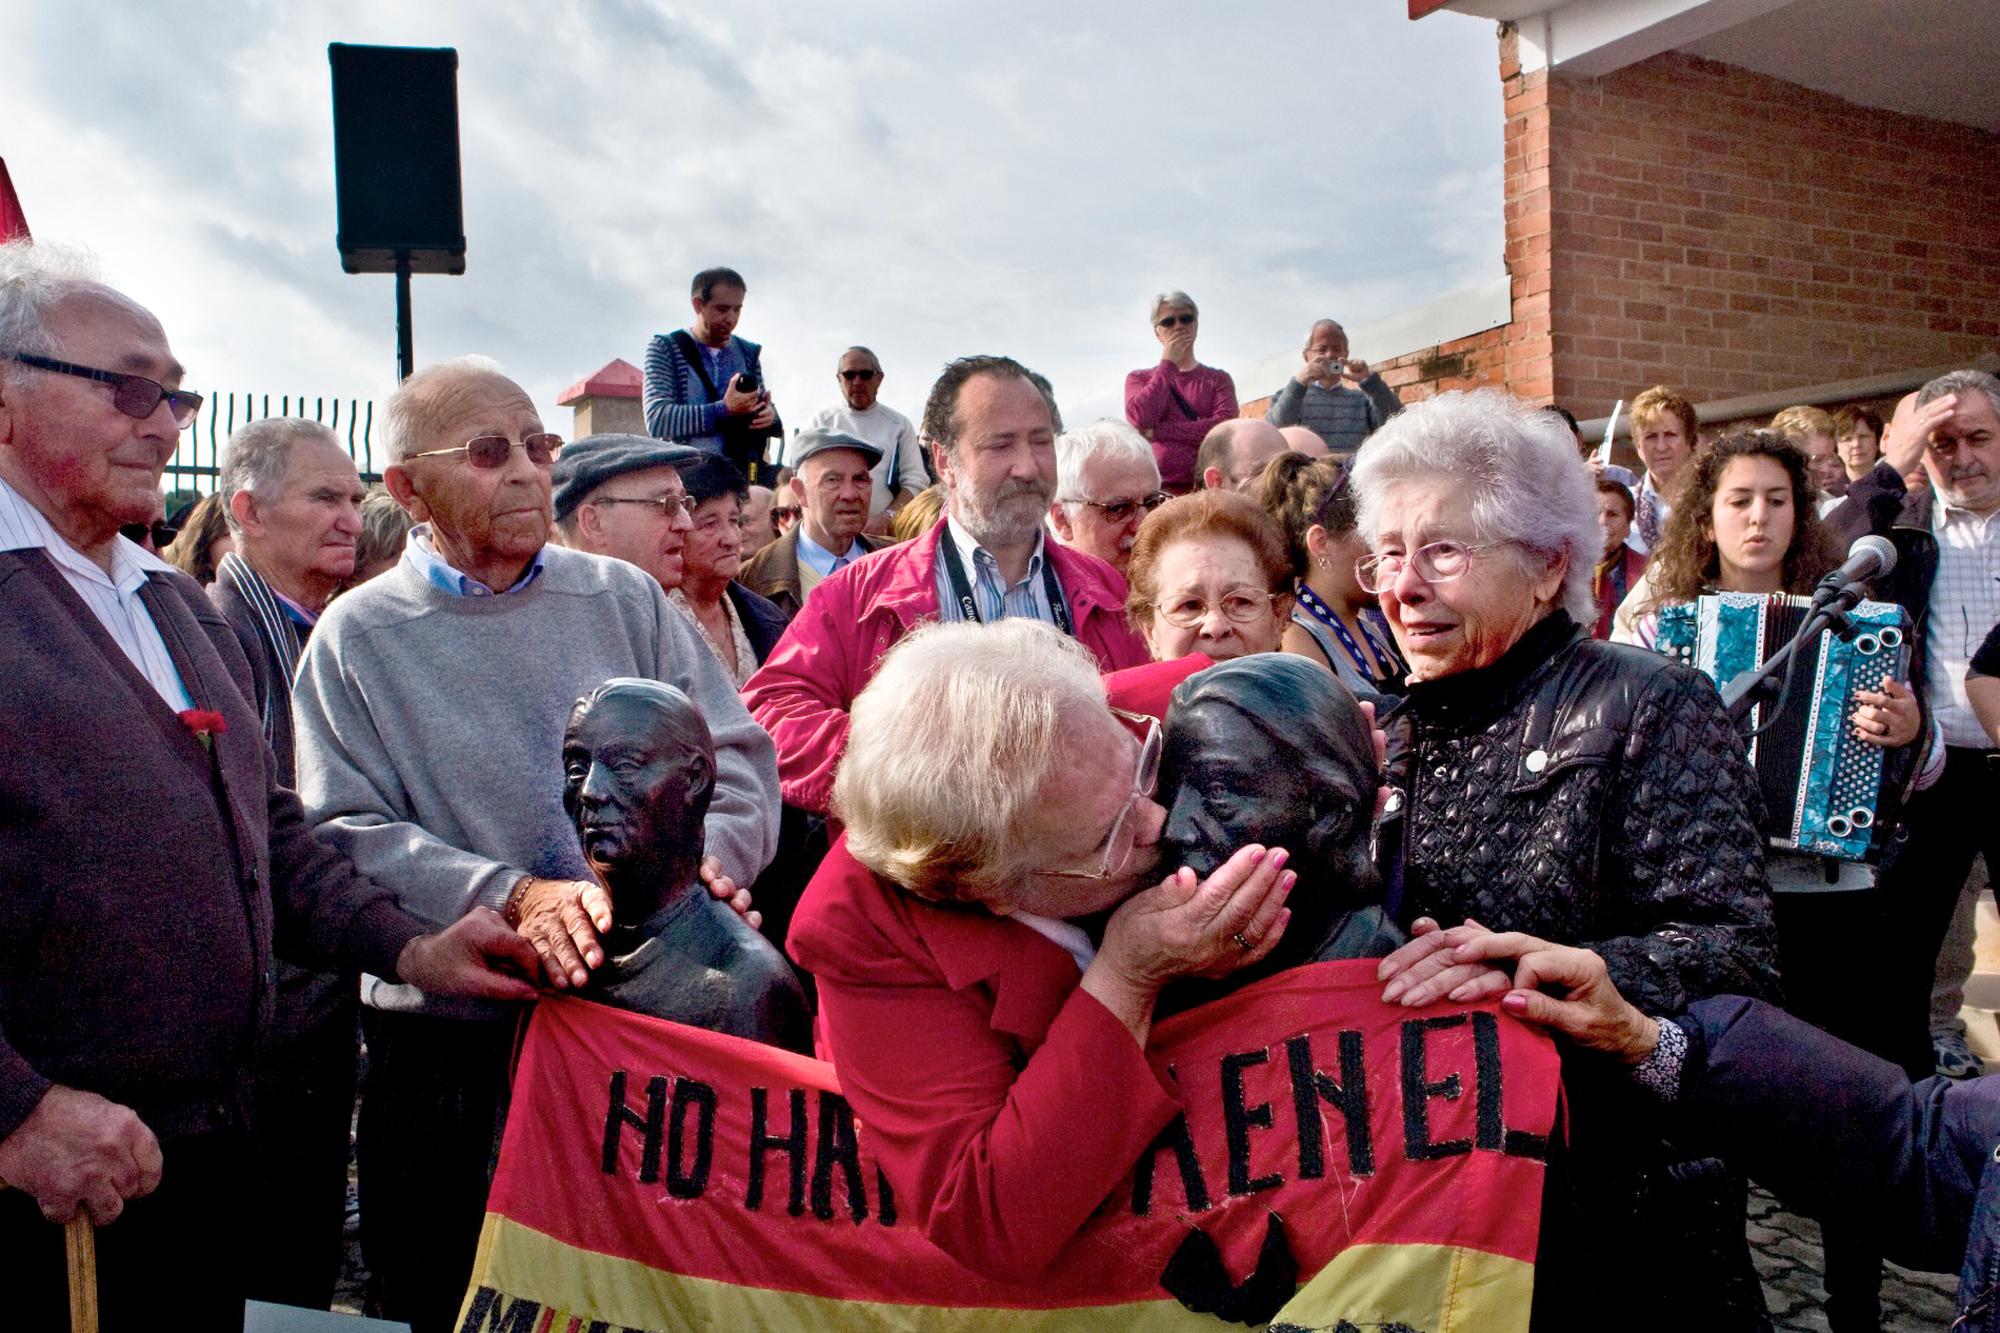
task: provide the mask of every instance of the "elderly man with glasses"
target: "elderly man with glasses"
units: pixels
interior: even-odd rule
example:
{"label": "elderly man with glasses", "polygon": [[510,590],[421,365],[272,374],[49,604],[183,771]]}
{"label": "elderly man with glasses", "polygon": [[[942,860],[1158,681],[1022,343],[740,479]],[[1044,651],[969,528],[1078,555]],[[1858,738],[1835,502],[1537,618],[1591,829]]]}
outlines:
{"label": "elderly man with glasses", "polygon": [[1169,498],[1160,486],[1160,473],[1150,442],[1124,422],[1102,419],[1083,429],[1062,434],[1056,440],[1057,479],[1056,498],[1049,510],[1049,525],[1059,542],[1102,559],[1124,574],[1141,520]]}
{"label": "elderly man with glasses", "polygon": [[252,702],[252,670],[233,632],[196,583],[119,535],[121,525],[155,517],[162,471],[198,406],[159,321],[58,246],[0,245],[0,680],[0,735],[7,737],[0,789],[0,1181],[0,1253],[7,1255],[9,1327],[64,1327],[62,1222],[83,1214],[96,1225],[104,1329],[149,1327],[167,1290],[187,1327],[240,1328],[249,1283],[249,1151],[256,1110],[244,1100],[246,1064],[272,1033],[278,939],[289,958],[311,966],[364,968],[439,992],[531,999],[526,983],[490,969],[488,957],[526,970],[536,954],[489,912],[464,913],[440,936],[313,835],[279,774]]}
{"label": "elderly man with glasses", "polygon": [[703,457],[700,450],[647,437],[622,434],[599,434],[567,445],[552,472],[554,515],[564,546],[624,561],[646,571],[669,593],[680,585],[683,575],[683,554],[695,503],[688,494],[678,469]]}
{"label": "elderly man with glasses", "polygon": [[871,466],[872,487],[866,533],[885,536],[896,513],[934,482],[916,427],[909,418],[877,399],[885,374],[878,357],[871,349],[859,345],[848,348],[839,359],[836,375],[843,402],[819,411],[785,447],[784,465],[798,470],[804,457],[799,448],[800,439],[808,432],[829,432],[858,439],[879,449],[880,456]]}
{"label": "elderly man with glasses", "polygon": [[[604,955],[596,937],[612,915],[562,807],[561,735],[571,705],[610,677],[666,681],[692,698],[716,741],[716,790],[704,830],[711,888],[752,881],[774,852],[778,807],[774,751],[689,620],[671,608],[657,579],[625,562],[550,545],[552,471],[563,442],[545,431],[529,396],[489,362],[471,358],[419,370],[387,402],[388,488],[417,522],[400,565],[334,603],[306,647],[295,692],[299,790],[322,836],[392,888],[413,913],[446,922],[479,906],[499,910],[534,940],[558,986],[582,983]],[[364,1244],[385,1312],[423,1331],[451,1327],[474,1257],[517,1012],[500,1006],[449,1004],[417,989],[364,980],[369,1063],[359,1135]],[[628,473],[603,484],[635,514],[672,498],[642,491]]]}

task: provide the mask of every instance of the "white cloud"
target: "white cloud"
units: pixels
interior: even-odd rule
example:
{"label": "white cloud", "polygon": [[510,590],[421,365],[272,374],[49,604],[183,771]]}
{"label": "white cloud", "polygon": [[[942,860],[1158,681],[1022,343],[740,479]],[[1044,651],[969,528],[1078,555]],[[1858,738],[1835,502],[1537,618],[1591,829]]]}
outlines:
{"label": "white cloud", "polygon": [[1491,27],[1447,15],[1412,24],[1399,0],[1233,6],[1009,7],[744,3],[722,8],[637,0],[436,0],[420,9],[388,0],[317,6],[194,1],[62,8],[8,0],[9,53],[0,54],[0,144],[37,235],[91,245],[119,284],[160,313],[195,386],[378,399],[392,386],[394,345],[391,279],[342,275],[335,248],[327,42],[454,46],[458,50],[468,274],[415,280],[415,332],[420,362],[477,350],[496,357],[527,385],[556,429],[569,427],[555,393],[616,355],[639,362],[647,336],[685,323],[687,277],[712,262],[737,266],[752,284],[744,333],[765,343],[773,393],[795,423],[833,398],[832,363],[848,342],[867,341],[889,365],[885,398],[914,415],[938,365],[968,351],[1007,351],[1050,375],[1072,416],[1117,410],[1124,372],[1153,358],[1145,305],[1160,288],[1184,287],[1203,303],[1203,359],[1242,366],[1290,343],[1320,313],[1361,323],[1501,273],[1499,92]]}

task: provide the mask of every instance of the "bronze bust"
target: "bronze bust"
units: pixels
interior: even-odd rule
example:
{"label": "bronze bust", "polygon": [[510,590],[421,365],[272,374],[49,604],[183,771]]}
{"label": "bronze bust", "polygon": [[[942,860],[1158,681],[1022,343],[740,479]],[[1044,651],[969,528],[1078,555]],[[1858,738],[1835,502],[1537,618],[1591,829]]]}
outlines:
{"label": "bronze bust", "polygon": [[583,995],[616,1007],[803,1052],[810,1051],[810,1025],[801,985],[786,959],[731,908],[713,898],[698,879],[705,819],[715,784],[713,740],[699,711],[681,690],[653,680],[622,678],[609,680],[574,705],[563,743],[564,803],[593,871],[611,895],[614,923],[603,939],[606,958]]}
{"label": "bronze bust", "polygon": [[1226,661],[1192,676],[1175,689],[1167,714],[1159,788],[1168,813],[1161,840],[1165,863],[1186,865],[1205,878],[1236,849],[1252,842],[1287,848],[1298,881],[1287,902],[1294,915],[1281,942],[1265,960],[1228,978],[1226,990],[1302,963],[1385,956],[1407,940],[1382,907],[1383,886],[1371,855],[1372,821],[1380,775],[1370,731],[1353,695],[1331,674],[1295,654],[1263,653]]}

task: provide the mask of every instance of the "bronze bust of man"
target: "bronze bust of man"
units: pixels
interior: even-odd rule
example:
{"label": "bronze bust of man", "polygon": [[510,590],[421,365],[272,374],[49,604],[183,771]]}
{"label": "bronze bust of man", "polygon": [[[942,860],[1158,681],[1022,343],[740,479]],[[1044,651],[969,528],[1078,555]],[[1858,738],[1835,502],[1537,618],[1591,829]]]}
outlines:
{"label": "bronze bust of man", "polygon": [[1184,864],[1205,878],[1240,847],[1254,842],[1287,849],[1298,880],[1287,901],[1294,915],[1280,943],[1260,964],[1233,974],[1219,989],[1196,984],[1180,1000],[1184,1006],[1287,968],[1326,960],[1384,957],[1407,940],[1382,906],[1383,886],[1371,855],[1371,828],[1380,775],[1370,730],[1353,695],[1327,671],[1294,654],[1266,653],[1228,660],[1192,676],[1175,689],[1166,717],[1159,789],[1168,813],[1161,840],[1165,864]]}
{"label": "bronze bust of man", "polygon": [[590,864],[612,899],[613,927],[602,938],[607,960],[593,976],[585,997],[645,1014],[803,1052],[810,1050],[810,1026],[801,984],[778,951],[726,905],[714,899],[698,879],[704,829],[715,780],[714,744],[704,720],[684,692],[657,681],[621,677],[608,681],[575,704],[563,744],[564,802]]}

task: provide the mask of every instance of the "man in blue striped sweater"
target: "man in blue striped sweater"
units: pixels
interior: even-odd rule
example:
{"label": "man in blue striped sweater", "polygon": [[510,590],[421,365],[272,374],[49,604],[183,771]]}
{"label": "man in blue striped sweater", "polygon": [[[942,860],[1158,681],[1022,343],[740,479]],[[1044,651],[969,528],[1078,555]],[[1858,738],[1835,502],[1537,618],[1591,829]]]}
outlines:
{"label": "man in blue striped sweater", "polygon": [[687,329],[652,337],[644,359],[644,415],[650,435],[727,456],[741,468],[760,460],[765,439],[783,434],[776,411],[762,379],[759,345],[734,336],[747,289],[742,276],[732,269],[718,266],[695,274],[690,292],[694,318]]}

